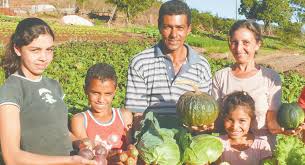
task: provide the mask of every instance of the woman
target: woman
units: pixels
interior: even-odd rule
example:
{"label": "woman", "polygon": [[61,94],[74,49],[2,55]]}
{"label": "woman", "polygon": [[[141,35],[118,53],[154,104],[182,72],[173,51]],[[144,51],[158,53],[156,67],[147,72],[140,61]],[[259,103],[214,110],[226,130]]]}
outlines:
{"label": "woman", "polygon": [[79,156],[69,156],[72,149],[72,145],[69,132],[67,126],[67,109],[63,101],[63,92],[58,82],[49,78],[42,76],[43,72],[51,62],[53,58],[53,48],[54,34],[50,27],[43,21],[37,18],[28,18],[20,21],[6,49],[5,55],[1,61],[1,65],[5,72],[7,80],[0,89],[0,136],[2,155],[0,155],[8,165],[19,165],[26,164],[37,165],[48,164],[57,165],[94,164],[97,162],[87,160]]}
{"label": "woman", "polygon": [[216,72],[213,82],[212,94],[222,106],[224,96],[235,91],[246,91],[252,96],[255,102],[255,115],[256,117],[251,127],[251,131],[257,136],[263,136],[274,148],[274,136],[271,134],[283,133],[283,129],[278,125],[276,118],[277,111],[281,104],[281,80],[279,74],[273,70],[257,64],[256,63],[254,58],[262,43],[262,36],[260,26],[255,22],[251,20],[239,20],[231,28],[229,32],[229,48],[235,59],[235,63],[231,66]]}

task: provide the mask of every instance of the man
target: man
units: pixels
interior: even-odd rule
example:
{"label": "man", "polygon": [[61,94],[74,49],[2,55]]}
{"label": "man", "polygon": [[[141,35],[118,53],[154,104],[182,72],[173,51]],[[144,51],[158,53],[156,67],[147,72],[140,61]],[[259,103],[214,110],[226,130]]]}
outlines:
{"label": "man", "polygon": [[164,115],[175,115],[176,111],[176,104],[180,96],[185,92],[194,90],[194,85],[204,92],[210,93],[211,85],[211,76],[210,67],[207,60],[203,57],[197,54],[192,48],[185,44],[186,37],[191,31],[191,12],[188,6],[184,2],[177,0],[172,0],[163,3],[159,11],[158,25],[159,31],[162,37],[161,41],[155,46],[140,53],[133,58],[129,66],[126,99],[126,108],[140,116],[146,110],[152,111]]}

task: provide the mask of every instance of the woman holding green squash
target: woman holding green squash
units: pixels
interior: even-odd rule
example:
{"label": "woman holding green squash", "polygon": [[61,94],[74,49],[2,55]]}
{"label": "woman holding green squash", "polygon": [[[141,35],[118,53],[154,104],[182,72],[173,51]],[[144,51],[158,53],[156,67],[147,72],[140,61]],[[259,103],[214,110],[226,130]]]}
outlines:
{"label": "woman holding green squash", "polygon": [[[277,123],[277,112],[281,105],[281,97],[282,93],[281,86],[281,80],[279,74],[272,69],[256,64],[255,57],[262,43],[262,34],[260,26],[254,20],[239,20],[233,24],[229,32],[228,42],[230,50],[235,60],[234,64],[216,72],[213,81],[212,94],[221,106],[223,104],[223,100],[226,95],[236,91],[244,91],[249,93],[255,102],[255,119],[251,124],[250,130],[255,136],[259,136],[267,140],[273,149],[275,142],[275,134],[281,133],[290,134],[295,133],[292,131],[285,130]],[[217,129],[221,131],[223,126],[221,116],[216,123]]]}

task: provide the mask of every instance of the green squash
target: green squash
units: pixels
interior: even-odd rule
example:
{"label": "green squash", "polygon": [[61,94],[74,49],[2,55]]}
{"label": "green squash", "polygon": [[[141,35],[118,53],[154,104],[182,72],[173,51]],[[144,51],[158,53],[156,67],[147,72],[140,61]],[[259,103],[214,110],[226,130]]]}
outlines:
{"label": "green squash", "polygon": [[219,107],[217,101],[211,96],[206,93],[197,90],[195,91],[191,91],[187,92],[180,96],[176,106],[177,114],[182,123],[187,126],[196,126],[209,125],[215,122],[216,118],[218,117],[219,111]]}
{"label": "green squash", "polygon": [[283,103],[280,108],[277,116],[278,122],[280,126],[286,129],[294,129],[304,122],[304,116],[305,118],[304,112],[301,108],[297,103]]}

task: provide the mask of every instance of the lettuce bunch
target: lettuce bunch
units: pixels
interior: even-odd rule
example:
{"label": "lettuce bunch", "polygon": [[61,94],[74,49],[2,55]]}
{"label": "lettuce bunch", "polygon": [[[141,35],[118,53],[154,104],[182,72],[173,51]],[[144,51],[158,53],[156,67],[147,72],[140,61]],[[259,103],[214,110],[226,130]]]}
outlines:
{"label": "lettuce bunch", "polygon": [[177,135],[177,140],[182,151],[182,162],[193,165],[199,165],[211,163],[217,160],[221,155],[224,149],[222,143],[217,137],[210,135],[203,134],[192,137],[190,133],[187,133],[187,131],[180,130],[180,131]]}
{"label": "lettuce bunch", "polygon": [[180,151],[178,146],[174,137],[177,132],[177,129],[172,129],[160,128],[158,121],[154,116],[152,112],[150,112],[145,115],[145,119],[141,122],[141,131],[136,132],[136,137],[137,141],[136,146],[139,152],[139,155],[143,161],[147,164],[170,165],[175,165],[180,163]]}
{"label": "lettuce bunch", "polygon": [[277,135],[277,142],[273,157],[272,159],[264,161],[262,165],[277,165],[275,164],[284,165],[305,165],[305,146],[303,142],[297,137],[295,136]]}

